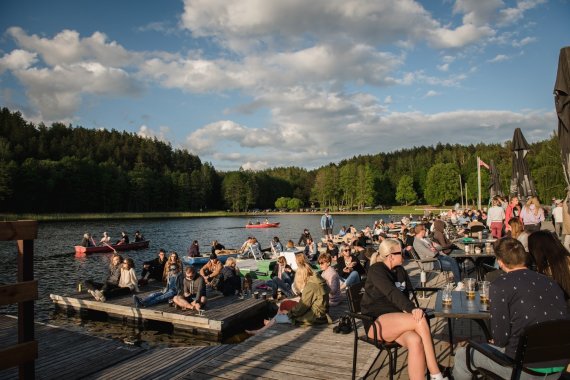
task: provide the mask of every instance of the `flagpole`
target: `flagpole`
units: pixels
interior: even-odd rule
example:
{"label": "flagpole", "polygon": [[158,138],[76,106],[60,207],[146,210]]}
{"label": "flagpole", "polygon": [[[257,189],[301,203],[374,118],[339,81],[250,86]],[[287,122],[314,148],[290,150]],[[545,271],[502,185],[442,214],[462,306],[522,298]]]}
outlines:
{"label": "flagpole", "polygon": [[481,210],[481,174],[480,165],[481,167],[480,159],[481,158],[477,157],[477,166],[478,184],[478,200],[477,207],[478,205],[478,210]]}
{"label": "flagpole", "polygon": [[464,209],[463,196],[463,188],[461,175],[459,174],[460,189],[461,195],[461,205],[462,209]]}

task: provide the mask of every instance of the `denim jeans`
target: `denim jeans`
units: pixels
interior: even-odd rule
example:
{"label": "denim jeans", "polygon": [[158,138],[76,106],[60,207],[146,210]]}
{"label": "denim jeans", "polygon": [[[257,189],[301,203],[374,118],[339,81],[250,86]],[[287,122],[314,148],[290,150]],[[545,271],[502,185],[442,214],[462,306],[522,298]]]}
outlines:
{"label": "denim jeans", "polygon": [[176,294],[174,290],[169,290],[165,293],[161,292],[161,291],[153,293],[152,293],[145,298],[141,301],[145,307],[151,306],[159,303],[168,301],[169,299],[174,297]]}
{"label": "denim jeans", "polygon": [[[473,350],[472,353],[471,363],[473,363],[477,366],[489,370],[503,378],[508,379],[511,377],[512,369],[508,367],[504,367],[488,358],[477,351]],[[468,370],[466,362],[466,350],[464,346],[456,350],[453,371],[453,376],[455,380],[471,380],[471,372]],[[533,376],[523,372],[520,378],[525,380],[536,379],[557,379],[560,377],[560,373],[541,376]],[[505,349],[490,345],[492,347],[504,353]]]}
{"label": "denim jeans", "polygon": [[454,281],[457,283],[461,281],[461,274],[459,266],[456,260],[455,259],[445,255],[441,254],[437,256],[437,258],[440,263],[442,270],[446,271],[450,271],[452,272],[454,277]]}
{"label": "denim jeans", "polygon": [[287,273],[283,273],[281,279],[275,276],[270,280],[266,281],[266,285],[270,286],[272,288],[274,297],[276,295],[279,288],[281,288],[287,297],[293,296],[292,287],[292,281],[290,277]]}
{"label": "denim jeans", "polygon": [[340,281],[344,283],[347,287],[355,284],[360,283],[360,276],[358,272],[356,271],[352,271],[346,279],[340,277]]}

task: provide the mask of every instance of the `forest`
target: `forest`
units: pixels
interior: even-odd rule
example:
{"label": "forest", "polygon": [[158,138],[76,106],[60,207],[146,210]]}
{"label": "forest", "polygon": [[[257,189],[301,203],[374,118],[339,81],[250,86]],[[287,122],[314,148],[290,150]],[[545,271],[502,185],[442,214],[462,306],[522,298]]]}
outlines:
{"label": "forest", "polygon": [[[0,112],[0,211],[16,213],[87,213],[193,211],[229,210],[238,212],[256,209],[278,209],[323,208],[354,210],[401,204],[450,205],[460,201],[462,192],[470,204],[475,204],[477,196],[477,156],[488,164],[492,160],[499,171],[503,190],[508,195],[511,175],[512,154],[510,141],[500,144],[453,145],[441,143],[434,146],[423,146],[372,155],[359,155],[312,170],[296,167],[284,167],[255,171],[238,170],[225,172],[217,171],[211,163],[201,161],[199,157],[162,141],[115,130],[93,129],[59,123],[34,125],[23,118],[20,112],[2,108]],[[532,144],[527,159],[540,199],[546,203],[553,197],[564,197],[566,185],[563,175],[558,140],[554,133],[549,139]],[[489,170],[482,168],[482,187],[483,203],[488,204]]]}

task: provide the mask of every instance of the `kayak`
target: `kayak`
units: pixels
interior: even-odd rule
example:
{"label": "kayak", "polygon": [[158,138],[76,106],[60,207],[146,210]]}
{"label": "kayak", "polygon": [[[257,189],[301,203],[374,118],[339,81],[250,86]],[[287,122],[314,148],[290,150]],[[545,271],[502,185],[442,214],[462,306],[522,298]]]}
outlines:
{"label": "kayak", "polygon": [[130,243],[128,244],[114,244],[109,246],[107,245],[87,247],[79,246],[75,246],[75,255],[82,255],[94,253],[98,253],[113,252],[113,250],[120,251],[134,250],[148,248],[150,242],[148,239],[143,241]]}
{"label": "kayak", "polygon": [[270,223],[252,224],[248,224],[244,227],[249,228],[275,228],[279,227],[280,223],[278,222],[276,223]]}

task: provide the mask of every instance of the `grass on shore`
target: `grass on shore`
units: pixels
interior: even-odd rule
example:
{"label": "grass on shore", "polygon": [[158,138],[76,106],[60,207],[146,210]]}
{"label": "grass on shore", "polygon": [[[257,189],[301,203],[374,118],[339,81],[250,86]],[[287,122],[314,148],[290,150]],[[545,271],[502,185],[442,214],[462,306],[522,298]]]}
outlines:
{"label": "grass on shore", "polygon": [[[25,220],[54,221],[91,220],[132,219],[149,219],[172,218],[191,218],[214,217],[240,217],[238,216],[250,217],[260,215],[307,214],[318,213],[322,211],[318,210],[314,212],[259,212],[255,213],[251,212],[247,213],[246,212],[238,213],[223,211],[191,212],[159,212],[135,213],[131,212],[119,213],[71,213],[37,214],[30,213],[22,214],[12,214],[4,213],[0,214],[0,220],[5,221]],[[351,215],[366,214],[401,215],[423,215],[425,210],[436,212],[450,209],[444,207],[440,208],[436,208],[429,206],[421,206],[414,205],[410,206],[394,206],[390,209],[382,210],[346,211],[340,212],[332,210],[333,214]]]}

